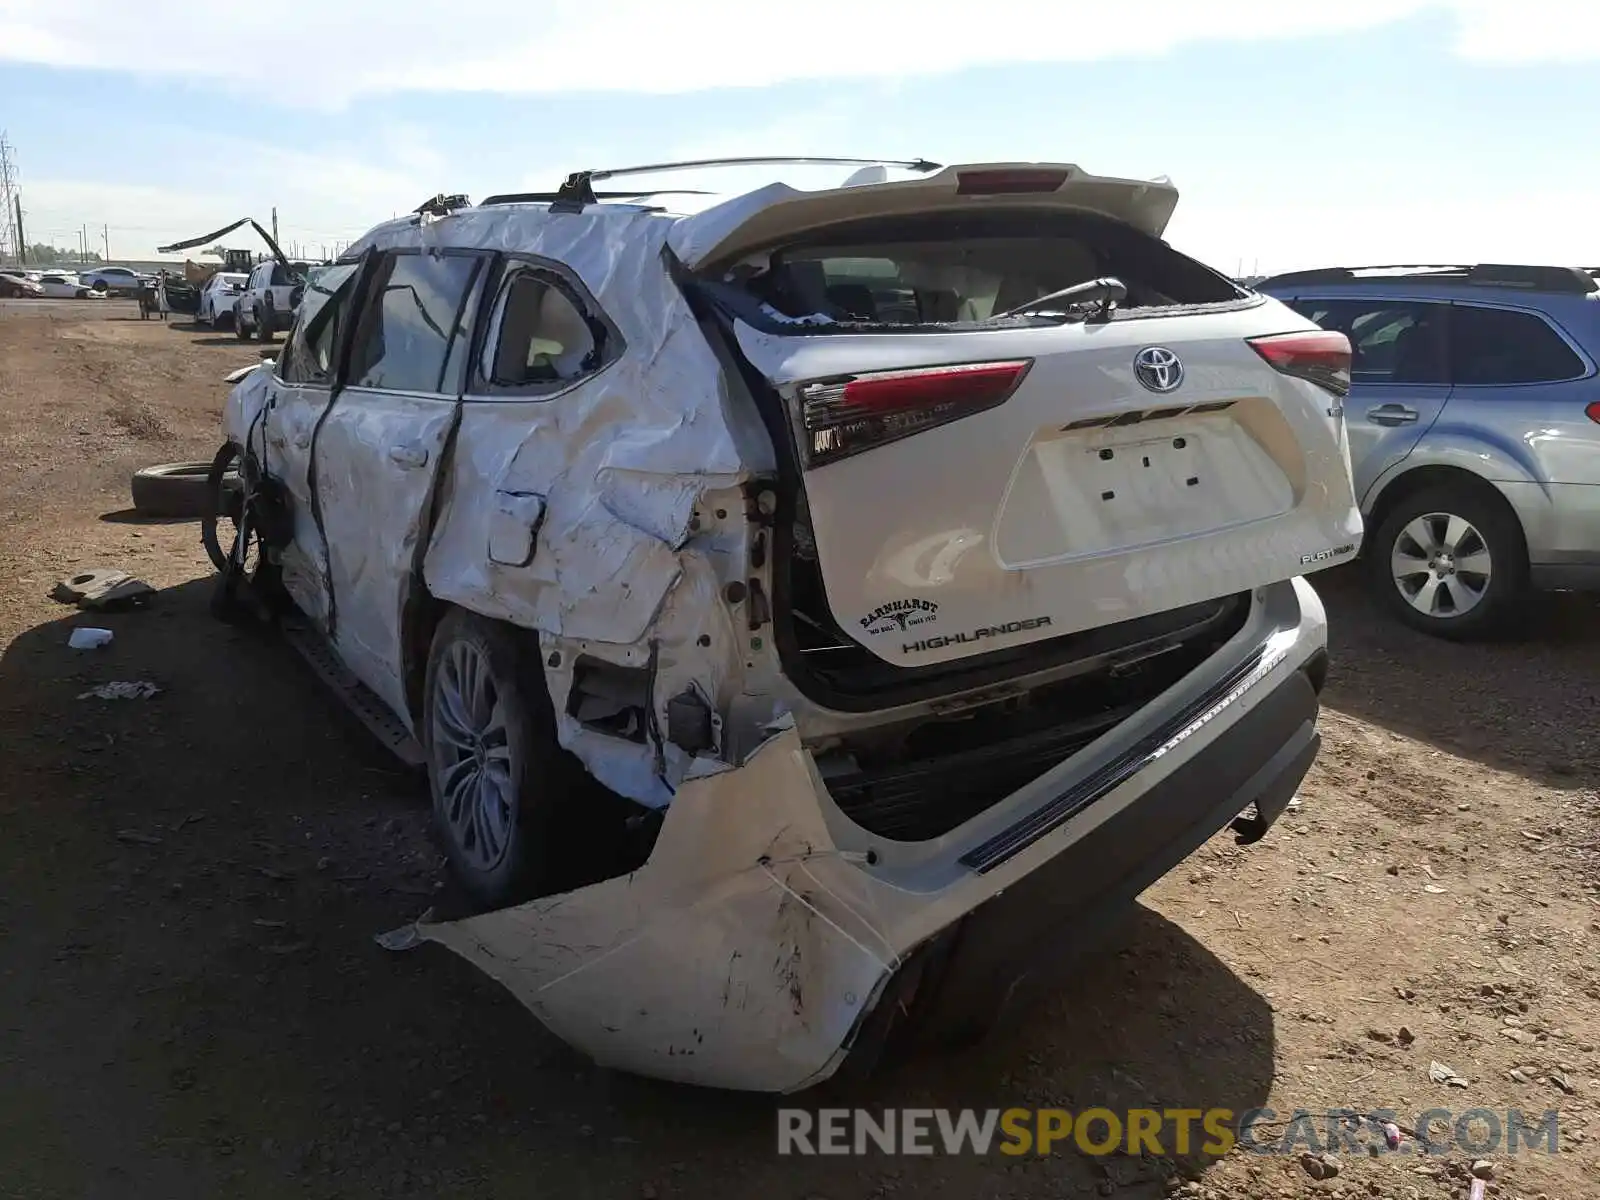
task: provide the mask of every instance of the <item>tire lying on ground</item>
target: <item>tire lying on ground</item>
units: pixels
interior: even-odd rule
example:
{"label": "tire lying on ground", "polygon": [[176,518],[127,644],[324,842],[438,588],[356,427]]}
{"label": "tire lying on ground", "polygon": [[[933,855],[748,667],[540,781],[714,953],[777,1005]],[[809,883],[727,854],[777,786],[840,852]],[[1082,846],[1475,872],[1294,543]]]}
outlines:
{"label": "tire lying on ground", "polygon": [[[200,518],[208,515],[211,502],[207,484],[211,462],[182,462],[153,465],[139,470],[131,477],[132,504],[137,511],[147,516],[179,518]],[[237,473],[230,476],[230,484],[237,486]]]}

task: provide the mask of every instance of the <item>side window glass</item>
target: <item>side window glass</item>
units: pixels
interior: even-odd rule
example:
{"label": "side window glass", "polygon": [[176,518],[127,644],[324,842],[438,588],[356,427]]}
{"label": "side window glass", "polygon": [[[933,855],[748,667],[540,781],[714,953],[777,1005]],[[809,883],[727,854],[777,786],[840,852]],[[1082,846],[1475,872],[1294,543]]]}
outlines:
{"label": "side window glass", "polygon": [[352,346],[349,386],[432,393],[440,391],[452,335],[481,261],[475,255],[391,254],[380,264]]}
{"label": "side window glass", "polygon": [[580,308],[578,299],[544,272],[524,271],[512,276],[503,293],[497,342],[486,364],[490,383],[505,387],[533,387],[564,384],[598,368],[603,358],[603,336]]}
{"label": "side window glass", "polygon": [[271,271],[271,287],[288,286],[292,280],[287,268],[281,263],[275,263]]}
{"label": "side window glass", "polygon": [[1453,314],[1452,362],[1454,382],[1467,385],[1503,385],[1554,382],[1582,377],[1586,366],[1547,322],[1532,313],[1458,305]]}
{"label": "side window glass", "polygon": [[330,378],[341,315],[349,306],[349,284],[359,268],[359,262],[334,266],[323,273],[315,283],[307,287],[292,333],[277,371],[278,376],[287,383],[310,384],[328,384]]}
{"label": "side window glass", "polygon": [[1359,300],[1324,300],[1301,298],[1291,306],[1321,327],[1345,333],[1351,342],[1353,357],[1351,373],[1353,384],[1448,384],[1445,325],[1448,306],[1440,304]]}

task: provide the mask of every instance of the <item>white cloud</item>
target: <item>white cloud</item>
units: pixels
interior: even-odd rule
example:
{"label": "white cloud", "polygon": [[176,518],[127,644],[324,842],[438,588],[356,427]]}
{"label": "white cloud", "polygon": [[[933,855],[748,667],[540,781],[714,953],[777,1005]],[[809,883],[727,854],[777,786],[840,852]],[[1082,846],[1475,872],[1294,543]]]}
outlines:
{"label": "white cloud", "polygon": [[1245,0],[1210,5],[1189,0],[1121,0],[1114,4],[1052,0],[990,0],[976,8],[966,0],[810,0],[802,7],[723,0],[668,4],[653,0],[470,0],[447,10],[424,0],[323,0],[311,14],[302,5],[219,5],[197,10],[185,0],[0,0],[0,58],[63,67],[120,68],[266,90],[255,93],[291,103],[323,104],[396,91],[543,93],[590,89],[668,94],[805,79],[893,79],[1008,63],[1068,62],[1156,54],[1201,41],[1259,41],[1358,31],[1429,13],[1454,16],[1454,51],[1473,60],[1499,62],[1572,61],[1600,59],[1600,4],[1585,0]]}

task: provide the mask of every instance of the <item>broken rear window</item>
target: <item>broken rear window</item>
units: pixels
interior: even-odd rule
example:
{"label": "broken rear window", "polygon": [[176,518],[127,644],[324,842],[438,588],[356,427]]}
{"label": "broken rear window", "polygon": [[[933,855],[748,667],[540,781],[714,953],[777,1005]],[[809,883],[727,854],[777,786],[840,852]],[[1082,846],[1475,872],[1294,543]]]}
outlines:
{"label": "broken rear window", "polygon": [[1047,307],[1025,316],[1008,317],[1011,310],[1066,288],[1110,275],[1129,288],[1121,310],[1227,303],[1247,296],[1232,281],[1130,226],[1085,214],[996,213],[992,214],[943,214],[839,229],[803,243],[780,248],[740,263],[728,275],[777,324],[814,325],[837,324],[893,328],[981,324],[999,319],[1027,321],[1061,319]]}

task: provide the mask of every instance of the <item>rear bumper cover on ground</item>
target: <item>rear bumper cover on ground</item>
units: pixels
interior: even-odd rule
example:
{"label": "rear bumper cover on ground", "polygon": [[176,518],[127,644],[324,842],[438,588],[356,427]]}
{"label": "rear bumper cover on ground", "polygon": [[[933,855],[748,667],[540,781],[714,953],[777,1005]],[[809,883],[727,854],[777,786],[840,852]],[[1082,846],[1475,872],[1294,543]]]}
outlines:
{"label": "rear bumper cover on ground", "polygon": [[1074,812],[1041,825],[1034,803],[1010,827],[1029,826],[998,855],[969,860],[996,839],[952,849],[943,881],[914,891],[837,843],[825,813],[827,792],[794,728],[780,729],[740,767],[686,780],[670,806],[648,863],[630,875],[460,921],[417,925],[419,937],[445,944],[497,979],[558,1035],[604,1065],[656,1077],[743,1090],[790,1093],[828,1078],[849,1058],[869,1062],[905,1013],[923,1030],[984,1025],[1049,977],[1135,896],[1248,806],[1258,815],[1244,833],[1256,837],[1282,812],[1317,751],[1317,695],[1326,661],[1322,610],[1310,588],[1299,582],[1300,627],[1277,630],[1244,656],[1253,663],[1241,678],[1237,666],[1108,762],[1142,756],[1105,788],[1083,792],[1087,776],[1065,763],[1044,807],[1068,793],[1087,798]]}

